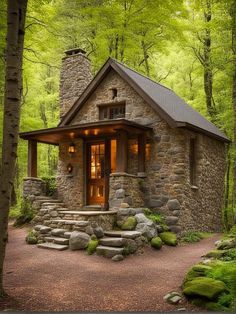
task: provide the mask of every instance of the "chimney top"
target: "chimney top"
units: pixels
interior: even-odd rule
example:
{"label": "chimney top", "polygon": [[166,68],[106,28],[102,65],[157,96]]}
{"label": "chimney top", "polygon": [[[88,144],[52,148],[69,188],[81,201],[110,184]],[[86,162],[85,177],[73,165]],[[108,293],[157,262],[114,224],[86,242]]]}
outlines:
{"label": "chimney top", "polygon": [[75,48],[65,51],[65,54],[68,56],[74,55],[80,53],[85,55],[86,53],[86,51],[80,48]]}

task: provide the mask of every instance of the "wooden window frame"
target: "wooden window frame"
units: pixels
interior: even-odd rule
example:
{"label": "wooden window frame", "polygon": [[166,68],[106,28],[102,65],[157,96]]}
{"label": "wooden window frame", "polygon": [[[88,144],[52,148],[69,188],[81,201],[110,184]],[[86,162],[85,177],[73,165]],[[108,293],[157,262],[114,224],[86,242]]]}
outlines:
{"label": "wooden window frame", "polygon": [[[115,120],[120,118],[124,119],[125,117],[126,110],[126,106],[125,102],[115,102],[117,103],[107,104],[102,104],[98,105],[99,111],[99,120]],[[121,109],[123,111],[120,117],[117,118],[116,116],[115,119],[112,115],[112,111],[117,108],[117,109]]]}

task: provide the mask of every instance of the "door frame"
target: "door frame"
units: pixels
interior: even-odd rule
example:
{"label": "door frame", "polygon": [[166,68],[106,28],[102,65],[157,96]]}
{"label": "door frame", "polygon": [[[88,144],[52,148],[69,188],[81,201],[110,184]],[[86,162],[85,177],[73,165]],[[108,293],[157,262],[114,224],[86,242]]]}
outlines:
{"label": "door frame", "polygon": [[84,190],[85,194],[84,201],[85,199],[85,205],[90,205],[89,202],[89,175],[90,171],[89,166],[90,156],[89,151],[89,147],[94,144],[99,144],[104,143],[105,147],[105,151],[104,174],[104,209],[107,210],[109,209],[109,179],[111,171],[111,163],[110,148],[110,144],[111,138],[109,137],[110,138],[106,138],[86,139],[84,142],[84,159],[85,163],[84,164],[85,174],[84,178],[85,178]]}

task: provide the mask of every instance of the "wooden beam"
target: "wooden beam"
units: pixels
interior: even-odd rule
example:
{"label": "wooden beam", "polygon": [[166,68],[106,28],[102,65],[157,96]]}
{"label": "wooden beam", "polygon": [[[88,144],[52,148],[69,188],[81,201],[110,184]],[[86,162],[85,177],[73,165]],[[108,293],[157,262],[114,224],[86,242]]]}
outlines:
{"label": "wooden beam", "polygon": [[146,135],[145,133],[138,135],[138,172],[145,172],[145,168],[146,146]]}
{"label": "wooden beam", "polygon": [[127,132],[123,130],[119,130],[118,132],[117,130],[117,145],[116,168],[116,172],[127,172],[128,158],[128,141]]}
{"label": "wooden beam", "polygon": [[28,177],[37,177],[37,141],[31,140],[29,140],[28,143]]}

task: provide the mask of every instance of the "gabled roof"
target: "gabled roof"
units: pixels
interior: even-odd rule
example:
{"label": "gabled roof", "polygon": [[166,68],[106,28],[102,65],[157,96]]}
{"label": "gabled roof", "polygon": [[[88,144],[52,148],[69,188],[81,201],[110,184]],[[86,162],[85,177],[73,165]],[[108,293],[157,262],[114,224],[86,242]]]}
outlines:
{"label": "gabled roof", "polygon": [[152,106],[152,107],[159,115],[163,119],[172,127],[185,127],[200,132],[205,133],[210,136],[222,141],[229,142],[229,140],[223,132],[213,124],[206,119],[196,111],[170,89],[131,69],[117,61],[111,58],[109,58],[79,98],[63,118],[59,125],[60,126],[64,126],[69,124],[89,97],[109,72],[113,69],[129,84],[133,87],[136,92],[148,103]]}

